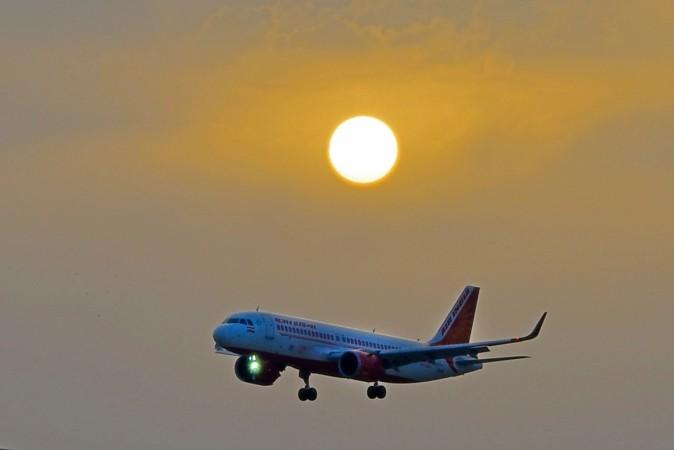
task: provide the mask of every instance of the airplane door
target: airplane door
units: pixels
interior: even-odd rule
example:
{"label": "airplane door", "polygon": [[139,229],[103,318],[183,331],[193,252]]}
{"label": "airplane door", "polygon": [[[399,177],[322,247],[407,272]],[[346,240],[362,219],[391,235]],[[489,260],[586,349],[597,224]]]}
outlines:
{"label": "airplane door", "polygon": [[265,337],[268,339],[273,339],[274,337],[274,329],[275,329],[273,320],[270,316],[265,316]]}

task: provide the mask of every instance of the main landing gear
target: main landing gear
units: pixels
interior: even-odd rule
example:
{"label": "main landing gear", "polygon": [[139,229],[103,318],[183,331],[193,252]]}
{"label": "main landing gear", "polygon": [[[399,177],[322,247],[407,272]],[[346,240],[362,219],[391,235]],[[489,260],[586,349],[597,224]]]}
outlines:
{"label": "main landing gear", "polygon": [[386,394],[386,390],[385,386],[381,385],[379,385],[376,381],[373,386],[369,386],[367,389],[367,394],[368,398],[373,399],[377,398],[381,399],[385,398]]}
{"label": "main landing gear", "polygon": [[317,399],[317,390],[314,388],[309,386],[309,380],[310,372],[301,369],[299,374],[300,378],[302,378],[305,383],[305,387],[301,388],[298,392],[298,396],[299,400],[304,401],[308,400],[313,401]]}

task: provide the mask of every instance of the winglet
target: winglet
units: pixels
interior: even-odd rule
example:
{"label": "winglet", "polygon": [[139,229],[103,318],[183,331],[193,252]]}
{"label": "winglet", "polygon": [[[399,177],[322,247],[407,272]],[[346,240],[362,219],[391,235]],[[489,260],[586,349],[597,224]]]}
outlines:
{"label": "winglet", "polygon": [[519,342],[529,340],[536,338],[539,334],[542,328],[542,326],[547,315],[547,312],[544,312],[540,319],[538,321],[531,333],[523,337],[514,338],[512,342]]}

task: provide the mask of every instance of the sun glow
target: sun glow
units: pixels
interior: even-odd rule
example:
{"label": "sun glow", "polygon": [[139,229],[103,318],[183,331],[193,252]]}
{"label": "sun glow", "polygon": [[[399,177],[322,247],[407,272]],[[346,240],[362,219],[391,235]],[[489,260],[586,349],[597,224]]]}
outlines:
{"label": "sun glow", "polygon": [[367,116],[357,116],[347,120],[338,126],[332,134],[329,147],[329,156],[332,166],[341,176],[350,181],[361,184],[366,184],[379,180],[389,173],[395,164],[397,159],[398,150],[395,136],[389,127],[379,119]]}

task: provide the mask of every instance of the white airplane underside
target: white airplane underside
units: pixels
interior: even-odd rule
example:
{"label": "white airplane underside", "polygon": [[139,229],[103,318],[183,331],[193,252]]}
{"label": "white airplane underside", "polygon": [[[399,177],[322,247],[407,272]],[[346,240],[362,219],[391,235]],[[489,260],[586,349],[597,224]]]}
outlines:
{"label": "white airplane underside", "polygon": [[236,313],[224,320],[213,332],[216,353],[237,356],[234,373],[241,381],[259,385],[272,385],[287,366],[297,368],[306,385],[297,392],[300,400],[316,400],[317,390],[309,385],[309,376],[313,373],[336,377],[354,379],[375,384],[367,388],[368,398],[385,398],[386,390],[379,382],[398,383],[424,382],[461,375],[481,369],[487,363],[526,358],[528,356],[515,356],[480,358],[480,353],[490,352],[490,347],[526,341],[538,336],[547,313],[543,314],[530,334],[520,337],[469,343],[479,292],[479,287],[467,286],[463,291],[436,333],[428,342],[421,342],[284,315],[257,311]]}

